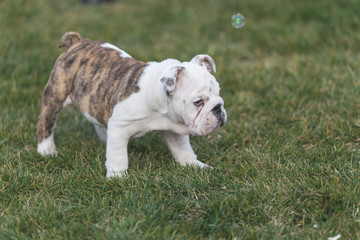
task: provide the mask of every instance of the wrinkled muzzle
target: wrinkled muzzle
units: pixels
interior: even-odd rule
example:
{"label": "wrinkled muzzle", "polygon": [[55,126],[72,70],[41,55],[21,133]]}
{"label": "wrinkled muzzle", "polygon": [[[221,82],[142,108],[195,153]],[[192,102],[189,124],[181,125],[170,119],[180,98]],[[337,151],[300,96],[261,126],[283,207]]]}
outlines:
{"label": "wrinkled muzzle", "polygon": [[223,108],[224,103],[221,97],[216,97],[208,102],[199,110],[198,114],[189,127],[191,134],[201,136],[209,134],[218,128],[225,125],[227,119],[227,115],[224,106]]}

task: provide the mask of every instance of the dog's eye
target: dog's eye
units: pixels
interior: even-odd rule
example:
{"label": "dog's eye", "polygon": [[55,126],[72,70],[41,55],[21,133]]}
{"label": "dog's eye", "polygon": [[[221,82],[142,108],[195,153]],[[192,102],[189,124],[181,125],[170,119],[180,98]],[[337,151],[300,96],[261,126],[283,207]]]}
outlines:
{"label": "dog's eye", "polygon": [[199,100],[194,102],[194,105],[197,107],[199,107],[203,105],[204,104],[202,99]]}

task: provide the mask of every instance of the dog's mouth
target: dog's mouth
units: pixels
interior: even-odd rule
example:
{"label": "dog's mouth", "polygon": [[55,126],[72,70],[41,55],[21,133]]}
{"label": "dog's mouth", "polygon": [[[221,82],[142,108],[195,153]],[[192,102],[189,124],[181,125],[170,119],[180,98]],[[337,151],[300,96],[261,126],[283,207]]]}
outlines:
{"label": "dog's mouth", "polygon": [[217,129],[224,126],[226,122],[226,113],[224,112],[215,116],[213,112],[204,113],[204,111],[202,117],[199,110],[198,114],[191,125],[189,126],[189,130],[192,135],[201,136],[207,135],[211,133]]}

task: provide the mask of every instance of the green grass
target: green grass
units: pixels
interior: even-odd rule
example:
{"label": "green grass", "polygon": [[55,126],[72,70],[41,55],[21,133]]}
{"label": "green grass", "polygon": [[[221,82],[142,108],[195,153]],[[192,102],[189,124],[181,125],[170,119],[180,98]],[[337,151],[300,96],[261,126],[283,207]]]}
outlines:
{"label": "green grass", "polygon": [[[102,5],[82,5],[77,1],[13,0],[0,2],[0,239],[326,239],[341,233],[341,239],[360,239],[360,31],[359,0],[332,1],[259,0],[197,1],[139,1],[121,0]],[[175,163],[159,134],[152,134],[131,141],[129,147],[130,168],[128,179],[105,179],[105,145],[98,140],[93,128],[73,106],[62,112],[55,132],[56,143],[60,154],[58,158],[43,158],[36,153],[36,127],[42,92],[56,58],[63,51],[56,49],[59,39],[65,31],[79,31],[84,37],[111,42],[142,61],[161,60],[170,57],[185,61],[200,53],[209,53],[218,65],[216,76],[221,86],[229,119],[226,126],[207,137],[192,137],[192,144],[199,158],[214,167],[212,171],[184,168]],[[231,24],[231,17],[239,11],[245,16],[245,27],[236,30]]]}

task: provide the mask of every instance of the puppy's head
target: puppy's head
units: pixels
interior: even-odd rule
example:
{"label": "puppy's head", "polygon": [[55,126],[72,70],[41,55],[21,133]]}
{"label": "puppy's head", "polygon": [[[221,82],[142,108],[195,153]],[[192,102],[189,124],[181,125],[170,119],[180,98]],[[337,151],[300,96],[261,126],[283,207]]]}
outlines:
{"label": "puppy's head", "polygon": [[218,83],[215,78],[211,73],[216,71],[215,63],[211,57],[207,55],[197,55],[189,62],[185,62],[177,66],[172,66],[161,80],[167,92],[168,110],[170,117],[176,121],[185,123],[192,135],[206,135],[225,125],[227,119],[227,115],[224,106],[224,102],[220,95],[220,88]]}

